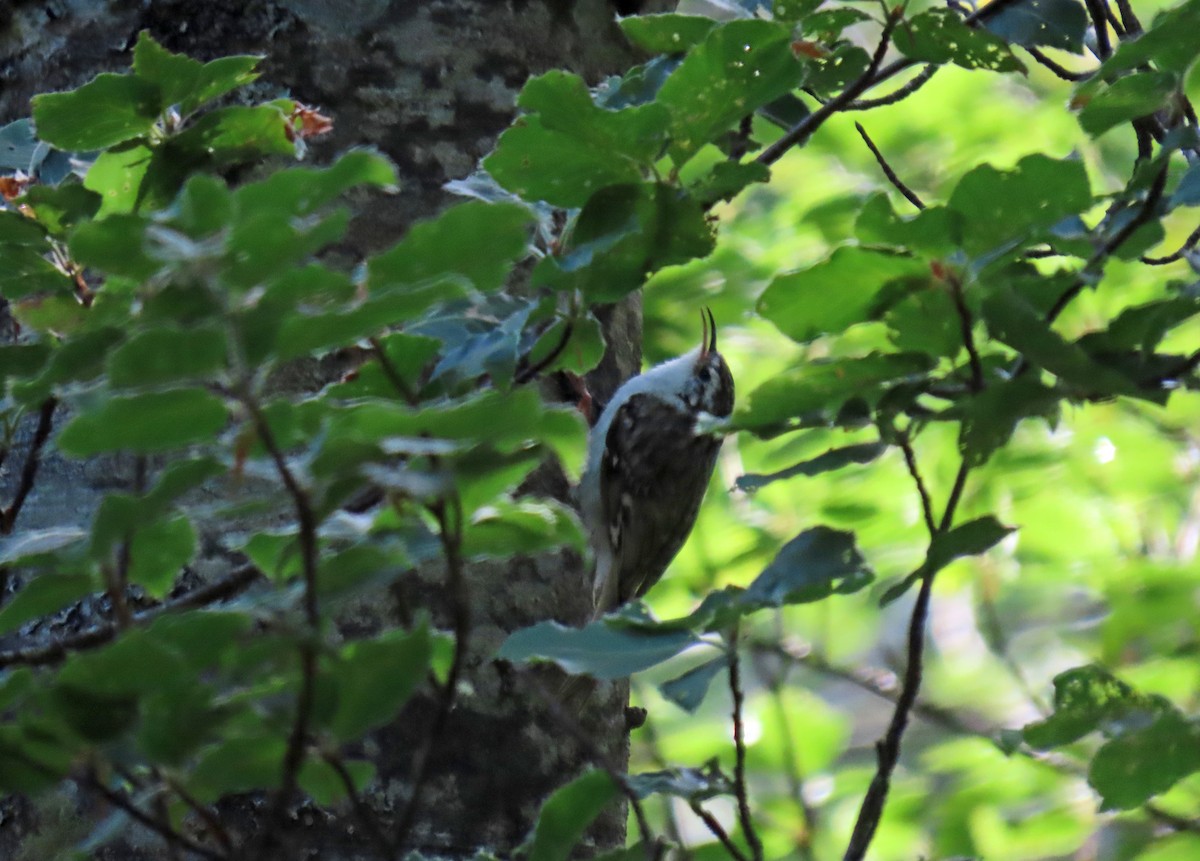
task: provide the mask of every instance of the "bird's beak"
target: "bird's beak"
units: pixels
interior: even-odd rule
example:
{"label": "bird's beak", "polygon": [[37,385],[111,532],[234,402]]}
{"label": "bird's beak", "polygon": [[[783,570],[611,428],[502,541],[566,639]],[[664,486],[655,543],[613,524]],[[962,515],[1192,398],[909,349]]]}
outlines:
{"label": "bird's beak", "polygon": [[701,310],[702,326],[702,340],[700,356],[702,359],[713,353],[717,352],[717,334],[715,322],[711,309],[706,306]]}

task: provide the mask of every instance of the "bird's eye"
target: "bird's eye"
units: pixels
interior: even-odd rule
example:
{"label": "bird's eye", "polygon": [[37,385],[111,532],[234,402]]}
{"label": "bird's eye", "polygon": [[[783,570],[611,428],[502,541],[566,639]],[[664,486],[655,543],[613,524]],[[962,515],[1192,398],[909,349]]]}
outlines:
{"label": "bird's eye", "polygon": [[712,379],[712,370],[707,364],[698,370],[697,375],[700,380],[703,384],[708,384]]}

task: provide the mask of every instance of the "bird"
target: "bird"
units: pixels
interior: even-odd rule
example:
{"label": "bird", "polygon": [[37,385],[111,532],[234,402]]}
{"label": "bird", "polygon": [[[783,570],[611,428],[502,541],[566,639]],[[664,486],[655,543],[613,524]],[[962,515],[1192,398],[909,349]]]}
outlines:
{"label": "bird", "polygon": [[698,419],[705,414],[720,418],[729,417],[734,406],[734,381],[728,365],[718,350],[716,325],[710,308],[702,309],[702,344],[687,353],[630,378],[616,390],[589,433],[587,456],[579,487],[581,515],[595,562],[593,592],[594,620],[646,592],[657,583],[691,531],[717,459],[721,437],[698,429]]}

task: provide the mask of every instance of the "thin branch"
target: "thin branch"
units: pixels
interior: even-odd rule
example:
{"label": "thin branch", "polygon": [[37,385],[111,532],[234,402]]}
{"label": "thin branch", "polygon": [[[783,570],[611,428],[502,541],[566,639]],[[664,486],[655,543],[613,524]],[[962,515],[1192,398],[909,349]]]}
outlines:
{"label": "thin branch", "polygon": [[401,849],[415,822],[421,799],[429,777],[433,751],[442,736],[457,695],[458,682],[465,664],[471,624],[469,598],[467,594],[461,552],[463,518],[460,499],[453,493],[448,500],[440,501],[430,508],[439,524],[439,533],[446,564],[446,575],[454,632],[454,650],[446,681],[439,692],[437,707],[421,746],[414,758],[412,789],[397,822],[392,840],[393,851]]}
{"label": "thin branch", "polygon": [[[98,625],[74,635],[55,640],[44,646],[21,648],[0,652],[0,669],[18,665],[27,666],[42,666],[56,663],[76,652],[98,647],[112,641],[120,630],[115,623]],[[214,583],[196,589],[172,601],[134,616],[133,626],[144,625],[166,614],[206,606],[238,594],[263,575],[254,565],[243,565]]]}
{"label": "thin branch", "polygon": [[715,836],[732,858],[736,861],[751,861],[734,842],[714,815],[702,807],[699,801],[691,801],[689,805],[694,814],[702,821],[711,833]]}
{"label": "thin branch", "polygon": [[400,395],[411,406],[418,406],[420,402],[418,394],[407,382],[399,372],[395,365],[391,360],[381,342],[378,338],[372,338],[368,341],[372,345],[372,350],[385,376]]}
{"label": "thin branch", "polygon": [[[939,69],[940,65],[928,64],[911,80],[888,95],[876,98],[855,100],[845,106],[845,111],[863,111],[896,103],[908,97],[925,85]],[[888,70],[884,70],[880,77],[881,81],[887,74]]]}
{"label": "thin branch", "polygon": [[882,31],[879,42],[867,68],[860,76],[844,88],[838,96],[830,100],[794,126],[779,139],[764,149],[755,160],[759,163],[769,165],[773,164],[794,146],[802,143],[830,117],[847,106],[868,89],[911,65],[912,61],[898,61],[877,76],[881,62],[890,43],[892,33],[901,19],[901,7],[898,7],[889,14]]}
{"label": "thin branch", "polygon": [[1141,34],[1143,30],[1142,25],[1133,10],[1129,0],[1116,0],[1117,5],[1122,17],[1122,23],[1127,34],[1131,36],[1136,36]]}
{"label": "thin branch", "polygon": [[901,180],[864,128],[861,123],[855,122],[855,127],[863,140],[874,156],[880,167],[891,184],[911,203],[919,210],[923,210],[925,206],[919,196]]}
{"label": "thin branch", "polygon": [[907,431],[899,432],[899,446],[903,454],[907,468],[916,486],[921,502],[923,519],[931,538],[936,534],[937,530],[930,494],[919,470],[912,442]]}
{"label": "thin branch", "polygon": [[729,664],[729,684],[732,697],[733,709],[732,713],[735,755],[734,785],[740,825],[746,840],[750,847],[754,861],[763,861],[763,847],[756,830],[750,808],[746,775],[746,756],[745,729],[743,716],[744,694],[741,682],[740,661],[738,650],[739,626],[735,624],[731,632],[728,652]]}
{"label": "thin branch", "polygon": [[[303,605],[307,630],[299,645],[301,678],[296,701],[296,710],[283,761],[280,786],[275,796],[270,817],[276,828],[284,822],[287,808],[297,788],[298,776],[305,758],[312,712],[315,700],[317,667],[317,640],[319,633],[317,517],[307,490],[302,486],[290,467],[258,402],[249,391],[243,391],[238,398],[248,411],[260,440],[274,462],[275,468],[292,500],[295,511],[301,553],[303,584]],[[264,844],[270,841],[274,829],[268,827],[261,836]]]}
{"label": "thin branch", "polygon": [[1141,262],[1148,265],[1164,265],[1169,264],[1184,258],[1186,254],[1192,251],[1197,243],[1200,242],[1200,226],[1198,226],[1186,239],[1178,250],[1170,254],[1163,257],[1154,258],[1145,256],[1141,257]]}
{"label": "thin branch", "polygon": [[352,809],[365,831],[380,853],[381,858],[388,859],[394,857],[393,849],[386,835],[381,828],[376,817],[363,801],[355,786],[353,778],[342,759],[330,752],[322,752],[322,758],[337,774],[350,801]]}
{"label": "thin branch", "polygon": [[1107,5],[1106,0],[1084,0],[1086,5],[1093,25],[1093,31],[1096,37],[1097,53],[1102,60],[1108,58],[1111,54],[1112,50],[1108,32]]}
{"label": "thin branch", "polygon": [[1092,76],[1093,72],[1073,72],[1053,60],[1034,46],[1026,46],[1025,50],[1041,65],[1049,70],[1060,79],[1071,82],[1077,82],[1085,80]]}
{"label": "thin branch", "polygon": [[134,802],[123,794],[108,787],[93,773],[89,773],[84,781],[88,786],[139,823],[159,835],[170,844],[177,846],[202,857],[216,861],[224,861],[228,856],[195,842],[137,806]]}
{"label": "thin branch", "polygon": [[960,332],[964,347],[967,351],[971,375],[971,387],[974,392],[982,391],[985,387],[985,382],[982,362],[975,343],[973,333],[973,320],[964,298],[961,280],[953,271],[947,271],[946,278],[950,286],[950,292],[960,323]]}
{"label": "thin branch", "polygon": [[0,510],[0,534],[8,534],[12,532],[17,518],[27,497],[34,485],[40,464],[41,453],[52,431],[54,413],[58,405],[57,398],[49,397],[40,406],[38,422],[30,448],[26,455],[19,482],[12,501],[8,507]]}
{"label": "thin branch", "polygon": [[545,357],[534,364],[516,373],[514,377],[514,383],[520,385],[526,384],[534,379],[543,371],[556,361],[565,349],[573,333],[574,326],[572,320],[568,319],[564,327],[561,337],[555,346]]}
{"label": "thin branch", "polygon": [[[883,813],[892,775],[899,759],[902,738],[916,702],[922,679],[924,642],[935,572],[931,571],[923,575],[910,620],[907,642],[907,664],[902,688],[885,735],[876,745],[877,769],[862,803],[851,838],[844,856],[844,861],[862,861],[872,841]],[[945,533],[951,526],[970,468],[965,458],[960,466],[938,529],[939,533]]]}

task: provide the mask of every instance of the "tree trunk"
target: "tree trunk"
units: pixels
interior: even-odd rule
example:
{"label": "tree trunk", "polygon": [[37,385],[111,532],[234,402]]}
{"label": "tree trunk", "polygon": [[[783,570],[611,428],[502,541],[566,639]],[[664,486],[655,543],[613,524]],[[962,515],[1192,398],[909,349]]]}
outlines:
{"label": "tree trunk", "polygon": [[[137,35],[144,28],[169,49],[204,60],[237,53],[265,54],[262,77],[250,89],[254,99],[288,94],[334,118],[334,132],[316,142],[308,158],[318,163],[354,145],[375,145],[398,163],[401,193],[360,197],[346,255],[358,257],[394,243],[414,220],[431,215],[448,203],[444,183],[470,174],[513,118],[515,97],[527,77],[550,68],[569,68],[594,83],[634,61],[614,22],[615,14],[674,4],[547,0],[437,0],[421,3],[374,0],[225,0],[13,2],[0,12],[0,123],[28,115],[31,95],[78,86],[99,72],[125,70]],[[414,700],[394,723],[363,744],[379,775],[362,799],[387,831],[411,802],[414,764],[428,754],[427,781],[417,800],[405,848],[442,855],[471,856],[483,851],[505,853],[527,836],[542,800],[599,754],[621,764],[627,757],[626,686],[604,685],[592,698],[583,718],[590,743],[582,749],[542,705],[523,671],[494,664],[490,657],[507,632],[545,618],[581,622],[590,610],[590,589],[579,557],[564,553],[470,567],[466,574],[473,623],[467,672],[455,708],[436,734],[433,699]],[[129,469],[110,459],[83,465],[50,455],[18,528],[87,524],[101,495]],[[345,859],[378,857],[360,822],[347,808],[321,809],[309,802],[294,806],[289,830],[259,857]],[[84,791],[77,806],[8,800],[0,852],[5,857],[53,857],[43,848],[86,832],[78,818],[93,822],[110,811]],[[440,624],[446,617],[441,570],[413,571],[377,600],[363,603],[341,621],[347,636],[389,624],[414,607],[429,608]],[[611,352],[594,386],[602,397],[638,368],[641,315],[633,303],[605,315]],[[169,857],[158,838],[132,826],[95,857],[128,859]],[[227,827],[252,843],[263,806],[251,797],[224,801],[219,809]],[[613,810],[590,834],[596,849],[614,847],[624,839],[624,810]],[[83,627],[105,611],[96,601],[73,615]],[[566,486],[546,469],[541,489]]]}

